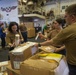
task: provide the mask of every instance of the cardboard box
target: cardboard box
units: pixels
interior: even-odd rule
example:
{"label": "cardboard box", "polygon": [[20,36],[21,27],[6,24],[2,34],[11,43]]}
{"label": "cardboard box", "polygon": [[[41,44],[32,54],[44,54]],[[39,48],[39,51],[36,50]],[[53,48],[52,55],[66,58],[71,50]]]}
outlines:
{"label": "cardboard box", "polygon": [[54,71],[52,70],[50,71],[45,69],[41,69],[29,66],[26,64],[24,65],[26,66],[22,65],[21,64],[21,69],[20,70],[22,75],[54,75]]}
{"label": "cardboard box", "polygon": [[10,65],[9,64],[9,61],[2,61],[4,62],[0,62],[0,72],[2,72],[6,71],[6,66]]}
{"label": "cardboard box", "polygon": [[34,22],[25,22],[26,29],[27,28],[34,28]]}
{"label": "cardboard box", "polygon": [[9,52],[10,56],[10,58],[11,64],[13,69],[20,69],[20,63],[25,60],[32,56],[33,55],[37,52],[37,48],[35,47],[31,47],[36,43],[32,42],[28,42],[24,44],[17,48],[16,48],[13,50]]}
{"label": "cardboard box", "polygon": [[27,34],[28,38],[36,37],[35,36],[35,28],[28,28],[27,30]]}
{"label": "cardboard box", "polygon": [[8,75],[6,71],[4,72],[0,72],[0,75]]}
{"label": "cardboard box", "polygon": [[42,46],[38,48],[41,50],[47,52],[54,52],[55,48],[54,46]]}
{"label": "cardboard box", "polygon": [[51,62],[47,62],[46,60],[42,60],[38,58],[40,57],[38,55],[41,53],[37,54],[33,56],[29,59],[23,62],[20,66],[20,71],[22,75],[55,75],[55,74],[54,70],[58,67],[58,63],[53,61]]}
{"label": "cardboard box", "polygon": [[10,75],[22,75],[20,72],[20,70],[16,70],[12,69],[11,65],[10,63],[7,67],[7,74]]}

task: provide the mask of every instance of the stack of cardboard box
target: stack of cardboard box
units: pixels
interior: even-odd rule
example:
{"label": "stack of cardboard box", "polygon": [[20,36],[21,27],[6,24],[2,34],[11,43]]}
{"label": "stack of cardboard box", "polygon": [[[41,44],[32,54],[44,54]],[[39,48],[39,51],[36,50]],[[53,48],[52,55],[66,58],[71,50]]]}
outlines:
{"label": "stack of cardboard box", "polygon": [[32,56],[33,55],[37,52],[37,48],[33,46],[35,43],[36,42],[27,42],[22,45],[9,52],[10,56],[11,65],[13,69],[20,69],[20,63],[25,60]]}
{"label": "stack of cardboard box", "polygon": [[[58,66],[59,64],[60,63],[52,59],[47,60],[49,59],[40,59],[39,55],[44,53],[44,55],[47,53],[43,52],[40,52],[42,53],[39,53],[33,56],[29,59],[25,61],[21,64],[20,71],[22,75],[31,75],[29,74],[34,75],[55,75],[55,71],[54,71]],[[63,56],[60,56],[60,61],[62,57]],[[44,56],[43,55],[43,57],[44,57]],[[50,61],[49,62],[49,60],[50,60]]]}
{"label": "stack of cardboard box", "polygon": [[28,38],[36,37],[35,36],[35,28],[28,28],[27,30],[27,34]]}
{"label": "stack of cardboard box", "polygon": [[27,29],[27,34],[28,38],[36,37],[35,36],[35,32],[34,23],[32,22],[26,22],[25,25]]}
{"label": "stack of cardboard box", "polygon": [[[63,59],[62,55],[57,55],[56,53],[57,57],[61,58],[60,59],[58,61],[54,59],[50,58],[51,59],[47,58],[49,59],[43,59],[46,58],[47,55],[51,56],[51,54],[55,57],[54,58],[56,57],[54,53],[51,53],[44,52],[45,50],[41,52],[38,53],[34,55],[33,54],[37,51],[36,48],[30,49],[33,47],[30,47],[36,43],[33,43],[29,42],[26,44],[32,43],[28,46],[27,44],[26,48],[27,46],[28,48],[22,51],[20,50],[22,49],[14,50],[12,51],[10,55],[11,59],[11,63],[13,63],[11,65],[7,66],[7,71],[8,75],[56,75],[55,70],[59,67],[60,61],[62,59]],[[43,48],[45,49],[45,47],[44,47],[40,48],[43,50]],[[51,45],[50,48],[54,49]],[[21,46],[25,46],[26,45],[24,44]],[[32,50],[36,50],[36,51],[30,51]]]}

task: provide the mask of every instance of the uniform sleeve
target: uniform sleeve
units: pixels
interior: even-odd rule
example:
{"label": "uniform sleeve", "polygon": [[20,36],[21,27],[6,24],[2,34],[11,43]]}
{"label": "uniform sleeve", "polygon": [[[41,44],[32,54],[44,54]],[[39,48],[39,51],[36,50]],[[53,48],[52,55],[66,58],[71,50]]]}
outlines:
{"label": "uniform sleeve", "polygon": [[6,34],[6,42],[7,44],[11,43],[10,37],[9,34]]}
{"label": "uniform sleeve", "polygon": [[64,44],[64,42],[66,38],[64,31],[66,30],[62,30],[53,38],[52,39],[53,43],[56,45],[60,45]]}
{"label": "uniform sleeve", "polygon": [[23,37],[21,33],[21,31],[19,31],[20,39],[23,39]]}
{"label": "uniform sleeve", "polygon": [[50,39],[51,39],[52,30],[49,34],[48,32],[47,38]]}

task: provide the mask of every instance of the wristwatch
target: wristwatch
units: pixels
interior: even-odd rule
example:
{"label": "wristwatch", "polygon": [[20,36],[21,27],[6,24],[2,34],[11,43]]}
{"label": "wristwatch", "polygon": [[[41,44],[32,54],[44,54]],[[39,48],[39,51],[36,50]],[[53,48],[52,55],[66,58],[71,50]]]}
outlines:
{"label": "wristwatch", "polygon": [[38,43],[38,47],[41,47],[41,45],[42,44]]}

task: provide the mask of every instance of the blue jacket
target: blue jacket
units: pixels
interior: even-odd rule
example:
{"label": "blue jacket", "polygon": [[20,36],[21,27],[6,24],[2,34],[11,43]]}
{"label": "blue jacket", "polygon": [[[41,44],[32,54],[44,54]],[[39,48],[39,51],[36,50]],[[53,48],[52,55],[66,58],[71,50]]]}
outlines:
{"label": "blue jacket", "polygon": [[3,28],[0,27],[0,38],[5,37],[7,36],[5,35],[7,34],[3,33]]}

